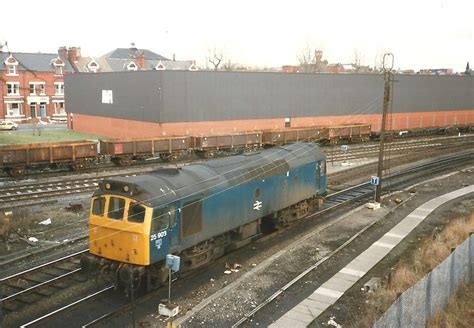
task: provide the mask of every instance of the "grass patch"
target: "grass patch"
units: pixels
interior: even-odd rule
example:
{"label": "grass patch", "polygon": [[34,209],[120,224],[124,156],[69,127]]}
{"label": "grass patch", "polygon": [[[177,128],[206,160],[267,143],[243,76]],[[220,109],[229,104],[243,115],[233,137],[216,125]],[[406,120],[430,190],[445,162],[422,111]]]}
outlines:
{"label": "grass patch", "polygon": [[[370,327],[390,306],[397,298],[398,295],[406,290],[416,283],[432,270],[446,258],[450,255],[451,249],[456,247],[462,243],[469,235],[469,231],[474,231],[474,213],[449,222],[444,228],[436,228],[434,232],[430,236],[419,242],[419,246],[414,252],[398,262],[395,267],[388,276],[383,288],[376,292],[368,294],[366,311],[356,320],[357,324],[351,325],[355,327]],[[459,318],[463,323],[468,317],[473,319],[474,315],[473,307],[474,303],[472,296],[474,292],[472,282],[468,287],[463,290],[466,298],[471,297],[467,307],[464,300],[455,296],[451,300],[452,305],[448,307],[436,315],[428,327],[465,327],[459,323]]]}
{"label": "grass patch", "polygon": [[61,141],[88,140],[92,140],[101,138],[101,136],[83,133],[65,129],[45,129],[41,131],[41,136],[36,130],[34,135],[32,131],[0,131],[0,144],[22,144],[37,143],[52,142]]}
{"label": "grass patch", "polygon": [[452,296],[446,308],[438,312],[434,318],[427,323],[426,328],[435,328],[444,327],[448,328],[465,327],[472,327],[474,323],[474,283],[471,283],[462,287],[459,291],[457,295]]}

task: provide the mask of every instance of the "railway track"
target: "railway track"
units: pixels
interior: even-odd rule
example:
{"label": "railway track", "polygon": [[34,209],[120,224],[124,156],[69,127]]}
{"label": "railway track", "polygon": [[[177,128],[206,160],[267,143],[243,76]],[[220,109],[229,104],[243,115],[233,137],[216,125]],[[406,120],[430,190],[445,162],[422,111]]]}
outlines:
{"label": "railway track", "polygon": [[[474,151],[468,151],[464,153],[454,156],[445,157],[432,162],[421,165],[411,169],[406,169],[393,174],[384,180],[387,187],[394,187],[413,182],[416,178],[444,170],[473,160]],[[367,182],[328,195],[327,201],[320,211],[311,216],[317,216],[343,207],[349,204],[354,207],[364,202],[372,197],[374,191],[372,186]],[[87,296],[74,301],[47,314],[32,320],[23,326],[33,326],[38,325],[41,321],[41,326],[54,326],[57,324],[58,316],[68,316],[69,311],[77,311],[81,314],[81,305],[87,306],[90,310],[90,304],[93,300],[102,296],[107,299],[111,297],[108,293],[111,293],[112,286],[108,286]],[[96,313],[89,316],[89,319],[80,324],[88,327],[93,326],[121,313],[129,311],[133,306],[127,298],[121,296],[121,300],[105,306],[103,301],[99,301],[98,306],[93,308],[99,308]],[[260,304],[253,310],[245,315],[236,325],[236,327],[246,322],[247,319],[252,317],[262,308],[271,303],[274,298],[285,291],[309,272],[317,268],[322,262],[317,262],[319,263],[296,277],[292,282],[284,286],[278,291],[278,295],[273,295]],[[24,288],[26,291],[14,296],[18,292],[12,292],[5,294],[8,302],[11,299],[18,303],[20,295],[26,296],[36,294],[44,297],[48,297],[48,292],[41,294],[38,288],[45,287],[55,282],[46,282],[37,283],[38,287],[30,288]],[[333,256],[370,227],[366,227],[342,246],[333,252]],[[11,279],[20,279],[21,273],[17,275],[5,278],[1,281],[3,286],[5,281],[12,281]],[[146,301],[148,296],[146,294],[144,297],[136,300],[134,304],[139,304]],[[28,272],[36,271],[34,268],[23,273],[28,275]],[[63,280],[58,276],[57,281]],[[14,306],[9,306],[10,309],[14,309]],[[69,272],[76,270],[71,268]],[[43,287],[39,284],[44,283]],[[81,316],[76,314],[75,317]],[[96,319],[90,320],[91,317]]]}
{"label": "railway track", "polygon": [[[385,153],[393,156],[404,155],[410,152],[414,152],[420,150],[424,151],[428,150],[437,149],[441,147],[447,147],[460,144],[470,144],[474,143],[474,136],[470,135],[466,135],[462,136],[424,139],[418,140],[419,139],[388,142],[385,147]],[[368,143],[370,144],[353,145],[349,145],[347,151],[337,150],[330,146],[323,148],[327,156],[327,161],[338,161],[351,160],[363,158],[374,158],[378,156],[379,148],[379,143]]]}
{"label": "railway track", "polygon": [[[385,194],[387,191],[387,187],[399,189],[411,184],[417,179],[430,175],[441,172],[447,169],[452,169],[463,165],[474,160],[474,151],[470,151],[463,154],[442,158],[435,161],[417,166],[413,168],[402,170],[385,178],[384,182]],[[353,241],[373,226],[378,221],[374,221],[353,235],[345,242],[334,250],[320,259],[319,261],[307,268],[275,292],[253,308],[252,310],[246,313],[237,321],[231,326],[234,328],[241,327],[265,307],[269,305],[281,295],[289,290],[303,279],[311,272],[315,270],[328,260],[334,257],[349,246]],[[369,181],[328,195],[327,200],[322,208],[311,216],[319,216],[323,214],[337,209],[348,204],[352,204],[356,206],[366,202],[373,195],[374,190]]]}
{"label": "railway track", "polygon": [[97,189],[98,183],[104,178],[88,178],[84,179],[78,179],[46,183],[27,184],[13,187],[6,187],[0,188],[0,208],[11,207],[19,204],[24,205],[34,204],[40,202],[59,196],[64,196],[78,194],[92,191]]}
{"label": "railway track", "polygon": [[[88,295],[78,299],[73,302],[66,305],[55,310],[45,314],[39,317],[21,325],[21,327],[25,327],[38,326],[44,327],[43,321],[50,320],[54,317],[68,311],[73,307],[88,303],[89,304],[98,300],[103,297],[107,298],[112,291],[113,291],[114,287],[113,285],[109,285],[104,288],[100,289],[99,290]],[[75,321],[75,325],[78,325],[79,323]],[[54,324],[52,324],[52,327],[57,326]],[[80,325],[83,327],[85,325]]]}
{"label": "railway track", "polygon": [[0,279],[0,300],[4,316],[19,311],[25,306],[44,300],[45,297],[52,295],[59,290],[63,290],[75,282],[85,280],[77,275],[81,271],[80,264],[80,256],[88,250],[84,250],[29,269],[4,278]]}
{"label": "railway track", "polygon": [[[0,209],[9,208],[20,206],[28,206],[42,204],[51,202],[60,197],[77,195],[91,192],[97,189],[98,183],[105,177],[88,177],[57,181],[57,182],[20,184],[13,186],[8,186],[0,187]],[[467,136],[457,137],[432,138],[428,140],[417,140],[399,141],[392,143],[388,147],[391,151],[391,155],[395,156],[419,153],[421,150],[425,151],[447,149],[455,147],[466,147],[474,145],[474,136],[468,135]],[[378,153],[378,144],[367,145],[363,144],[352,148],[346,153],[335,154],[330,149],[326,149],[328,163],[332,161],[346,161],[361,158],[377,157]],[[136,174],[149,171],[149,165],[144,171],[138,170]],[[113,174],[107,176],[127,175],[126,174]]]}

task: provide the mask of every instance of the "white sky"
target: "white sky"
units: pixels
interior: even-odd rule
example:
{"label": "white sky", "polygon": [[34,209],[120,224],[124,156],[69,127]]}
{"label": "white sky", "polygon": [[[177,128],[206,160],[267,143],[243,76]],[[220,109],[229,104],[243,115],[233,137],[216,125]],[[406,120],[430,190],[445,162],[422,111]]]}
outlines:
{"label": "white sky", "polygon": [[323,1],[295,0],[288,1],[252,0],[226,1],[208,0],[194,1],[174,0],[170,1],[146,0],[137,1],[85,0],[72,1],[44,0],[22,0],[0,15],[0,42],[7,40],[11,52],[56,52],[59,46],[80,46],[84,56],[100,56],[116,48],[129,46],[134,41],[137,47],[151,50],[170,58],[174,52],[177,59],[195,59],[203,66],[208,49],[224,49],[225,56],[235,62],[250,66],[278,66],[298,63],[297,57],[307,45],[324,50],[324,58],[331,63],[347,63],[353,61],[355,50],[361,54],[363,64],[373,66],[375,62],[379,65],[384,52],[393,52],[395,56],[395,68],[409,69],[432,68],[452,68],[458,71],[464,71],[467,60],[474,68],[474,0],[468,0],[327,0]]}

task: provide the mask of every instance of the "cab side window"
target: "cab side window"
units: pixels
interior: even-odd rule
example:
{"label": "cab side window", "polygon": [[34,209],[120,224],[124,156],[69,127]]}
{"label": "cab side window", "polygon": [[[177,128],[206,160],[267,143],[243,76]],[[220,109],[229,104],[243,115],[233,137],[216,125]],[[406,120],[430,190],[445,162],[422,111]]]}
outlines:
{"label": "cab side window", "polygon": [[136,203],[130,203],[128,215],[128,221],[130,222],[139,223],[143,223],[145,218],[145,213],[146,209],[143,205]]}
{"label": "cab side window", "polygon": [[99,197],[93,200],[92,209],[92,214],[98,216],[102,216],[104,215],[105,205],[105,198],[103,197]]}
{"label": "cab side window", "polygon": [[175,225],[176,221],[176,212],[175,205],[171,205],[169,208],[169,214],[170,212],[169,221],[169,226],[172,227]]}
{"label": "cab side window", "polygon": [[154,208],[153,212],[151,228],[152,231],[155,232],[168,228],[168,214],[166,209],[164,208]]}

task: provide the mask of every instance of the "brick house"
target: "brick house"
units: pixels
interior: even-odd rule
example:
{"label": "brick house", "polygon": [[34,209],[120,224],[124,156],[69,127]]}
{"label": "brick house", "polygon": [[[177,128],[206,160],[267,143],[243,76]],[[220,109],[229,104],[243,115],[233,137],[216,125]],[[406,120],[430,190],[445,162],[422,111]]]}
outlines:
{"label": "brick house", "polygon": [[27,122],[37,118],[48,120],[65,120],[66,116],[64,98],[64,75],[75,72],[66,58],[58,54],[34,53],[18,53],[4,52],[0,48],[0,94],[2,98],[0,102],[0,119],[7,119],[19,122]]}

